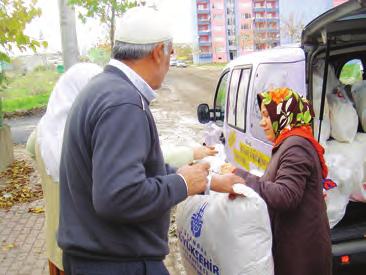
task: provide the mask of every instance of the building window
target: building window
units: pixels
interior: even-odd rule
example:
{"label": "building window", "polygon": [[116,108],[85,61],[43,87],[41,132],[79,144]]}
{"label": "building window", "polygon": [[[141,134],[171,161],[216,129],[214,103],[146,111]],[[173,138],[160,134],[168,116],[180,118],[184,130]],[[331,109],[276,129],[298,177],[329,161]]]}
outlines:
{"label": "building window", "polygon": [[223,19],[223,15],[221,14],[214,14],[213,17],[213,19],[218,20],[222,20]]}
{"label": "building window", "polygon": [[251,18],[251,14],[249,13],[242,13],[241,16],[242,19],[250,19]]}
{"label": "building window", "polygon": [[215,3],[217,4],[212,4],[212,9],[223,9],[224,8],[222,3]]}
{"label": "building window", "polygon": [[220,42],[224,41],[224,37],[223,37],[217,36],[219,37],[215,37],[214,40],[216,42]]}
{"label": "building window", "polygon": [[216,25],[213,27],[214,31],[222,31],[223,30],[223,26],[218,26]]}
{"label": "building window", "polygon": [[221,53],[225,52],[225,51],[224,47],[216,47],[215,50],[216,53]]}
{"label": "building window", "polygon": [[251,28],[250,24],[241,24],[241,29],[244,30],[251,29]]}

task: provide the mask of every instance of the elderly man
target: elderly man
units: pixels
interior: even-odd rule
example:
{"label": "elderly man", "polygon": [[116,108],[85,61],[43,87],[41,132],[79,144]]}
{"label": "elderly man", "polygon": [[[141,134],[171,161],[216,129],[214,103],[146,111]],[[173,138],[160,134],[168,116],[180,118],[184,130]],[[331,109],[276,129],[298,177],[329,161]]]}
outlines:
{"label": "elderly man", "polygon": [[[208,165],[202,164],[182,167],[177,171],[165,165],[159,143],[159,138],[154,119],[149,108],[149,103],[155,96],[153,89],[159,89],[168,70],[172,45],[171,37],[160,14],[152,9],[139,7],[127,11],[117,27],[115,44],[112,54],[113,58],[101,74],[92,79],[79,95],[72,106],[65,129],[60,170],[60,182],[61,206],[58,242],[64,253],[63,261],[66,274],[169,274],[162,261],[168,253],[167,233],[169,226],[170,208],[183,200],[188,196],[204,192],[207,186]],[[220,186],[217,191],[231,192],[233,183],[241,180],[232,175],[212,182],[213,186]]]}

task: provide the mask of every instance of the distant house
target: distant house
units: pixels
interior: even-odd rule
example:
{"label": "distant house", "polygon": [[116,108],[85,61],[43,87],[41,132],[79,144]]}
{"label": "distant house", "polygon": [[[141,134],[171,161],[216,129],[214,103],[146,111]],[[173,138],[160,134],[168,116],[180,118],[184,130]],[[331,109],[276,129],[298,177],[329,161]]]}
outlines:
{"label": "distant house", "polygon": [[7,71],[12,70],[12,65],[4,61],[0,61],[0,73],[4,72],[2,71]]}
{"label": "distant house", "polygon": [[40,66],[56,66],[63,63],[61,53],[47,53],[43,54],[39,54],[29,55],[19,56],[16,58],[16,62],[17,66],[13,69],[20,71],[25,72],[33,71],[36,68]]}

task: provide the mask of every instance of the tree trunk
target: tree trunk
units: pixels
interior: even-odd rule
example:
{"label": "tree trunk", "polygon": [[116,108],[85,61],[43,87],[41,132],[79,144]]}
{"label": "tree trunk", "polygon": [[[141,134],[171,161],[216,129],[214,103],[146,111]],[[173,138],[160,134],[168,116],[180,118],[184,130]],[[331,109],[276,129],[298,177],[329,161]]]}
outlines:
{"label": "tree trunk", "polygon": [[75,10],[67,5],[67,0],[58,0],[59,7],[60,23],[61,36],[62,50],[63,59],[65,71],[73,65],[79,61],[79,54],[77,38],[76,29]]}
{"label": "tree trunk", "polygon": [[115,8],[112,6],[111,10],[112,14],[111,13],[110,35],[110,40],[111,50],[112,52],[114,44],[115,28]]}

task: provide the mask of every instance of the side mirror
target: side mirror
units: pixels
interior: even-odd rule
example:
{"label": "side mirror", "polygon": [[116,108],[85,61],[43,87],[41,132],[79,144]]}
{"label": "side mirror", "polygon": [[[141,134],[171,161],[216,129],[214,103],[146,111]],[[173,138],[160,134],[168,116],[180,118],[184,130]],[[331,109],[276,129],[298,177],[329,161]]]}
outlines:
{"label": "side mirror", "polygon": [[205,124],[211,121],[212,119],[210,117],[210,110],[208,104],[202,103],[204,104],[199,104],[199,106],[197,108],[197,116],[200,123]]}

